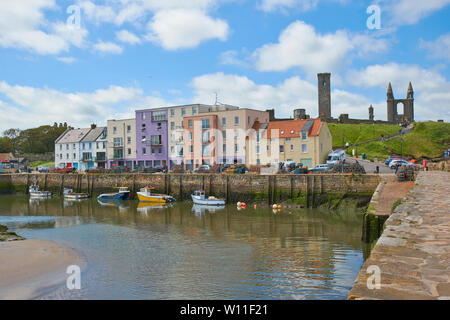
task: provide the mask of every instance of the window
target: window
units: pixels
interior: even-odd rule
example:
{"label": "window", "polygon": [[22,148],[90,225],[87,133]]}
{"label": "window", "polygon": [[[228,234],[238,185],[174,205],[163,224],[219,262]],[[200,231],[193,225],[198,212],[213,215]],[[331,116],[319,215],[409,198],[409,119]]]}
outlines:
{"label": "window", "polygon": [[235,152],[238,152],[239,148],[238,144],[235,144]]}
{"label": "window", "polygon": [[60,158],[62,161],[63,158],[63,154],[60,154]]}
{"label": "window", "polygon": [[238,138],[239,136],[239,131],[237,128],[235,131],[235,138]]}
{"label": "window", "polygon": [[143,123],[141,126],[141,130],[144,131],[146,130],[146,124]]}
{"label": "window", "polygon": [[171,117],[173,117],[175,114],[175,109],[171,109],[170,112]]}
{"label": "window", "polygon": [[225,155],[226,151],[226,144],[223,144],[223,152]]}
{"label": "window", "polygon": [[190,141],[192,141],[193,137],[192,131],[191,133],[190,131],[189,136]]}
{"label": "window", "polygon": [[226,119],[224,116],[222,119],[222,126],[226,126]]}
{"label": "window", "polygon": [[122,138],[114,138],[113,143],[114,147],[121,147],[123,144]]}
{"label": "window", "polygon": [[188,128],[192,128],[192,124],[193,122],[191,118],[189,121],[188,119]]}
{"label": "window", "polygon": [[302,144],[302,153],[307,153],[307,144]]}
{"label": "window", "polygon": [[170,124],[171,130],[174,130],[175,128],[175,122],[171,122]]}
{"label": "window", "polygon": [[260,141],[260,136],[259,131],[256,135],[256,142],[259,143]]}
{"label": "window", "polygon": [[280,147],[280,153],[284,153],[284,146],[282,145],[278,146]]}
{"label": "window", "polygon": [[82,149],[85,150],[85,143],[82,143]]}
{"label": "window", "polygon": [[77,154],[73,153],[73,159],[76,159],[76,155]]}
{"label": "window", "polygon": [[66,159],[69,159],[69,154],[67,153],[66,155]]}
{"label": "window", "polygon": [[226,138],[226,132],[224,129],[222,132],[223,140],[227,139]]}
{"label": "window", "polygon": [[258,144],[256,147],[256,154],[260,154],[260,147]]}
{"label": "window", "polygon": [[127,125],[127,133],[130,133],[131,131],[131,125]]}
{"label": "window", "polygon": [[141,141],[144,142],[146,141],[146,136],[142,136],[142,137]]}
{"label": "window", "polygon": [[76,148],[76,144],[73,144],[73,148],[75,151]]}
{"label": "window", "polygon": [[239,118],[237,115],[235,118],[235,125],[238,125],[239,123]]}
{"label": "window", "polygon": [[290,142],[291,140],[291,138],[286,138],[285,140],[286,142]]}
{"label": "window", "polygon": [[157,125],[157,130],[161,130],[162,126],[163,125],[159,122]]}
{"label": "window", "polygon": [[166,112],[164,111],[155,111],[153,112],[152,113],[152,121],[162,121],[166,119]]}
{"label": "window", "polygon": [[189,150],[192,154],[193,150],[193,145],[190,145],[189,148]]}
{"label": "window", "polygon": [[202,146],[202,155],[205,156],[210,156],[210,145],[206,145]]}
{"label": "window", "polygon": [[306,131],[302,131],[302,140],[306,140],[307,138],[307,132]]}
{"label": "window", "polygon": [[202,133],[202,141],[203,143],[207,143],[210,142],[210,132],[208,131],[206,131]]}
{"label": "window", "polygon": [[92,147],[92,143],[90,141],[89,145],[89,149],[93,148]]}
{"label": "window", "polygon": [[172,143],[175,142],[175,134],[171,134],[171,141]]}
{"label": "window", "polygon": [[152,155],[156,154],[155,153],[155,148],[152,148]]}
{"label": "window", "polygon": [[145,120],[146,118],[146,114],[144,112],[140,115],[142,116],[142,120]]}
{"label": "window", "polygon": [[193,107],[192,110],[192,115],[194,115],[198,112],[197,111],[196,107]]}
{"label": "window", "polygon": [[113,134],[116,134],[117,132],[117,127],[113,127]]}
{"label": "window", "polygon": [[294,146],[292,143],[290,146],[290,151],[293,151],[294,150]]}
{"label": "window", "polygon": [[182,115],[183,116],[185,116],[186,112],[185,108],[183,108],[181,109]]}
{"label": "window", "polygon": [[250,116],[248,116],[248,123],[250,126],[251,119],[250,121]]}
{"label": "window", "polygon": [[284,135],[284,130],[282,130],[281,133],[281,135]]}
{"label": "window", "polygon": [[151,141],[152,145],[161,145],[162,143],[162,136],[160,135],[152,135],[151,137]]}
{"label": "window", "polygon": [[96,148],[99,149],[100,147],[99,146],[99,142],[96,142]]}
{"label": "window", "polygon": [[103,142],[103,149],[107,148],[106,147],[106,142]]}
{"label": "window", "polygon": [[62,145],[58,146],[60,147],[60,152],[62,149]]}
{"label": "window", "polygon": [[131,155],[131,148],[128,148],[127,153],[128,151],[128,155]]}
{"label": "window", "polygon": [[209,129],[210,127],[210,119],[202,119],[202,129]]}
{"label": "window", "polygon": [[69,144],[66,144],[66,150],[69,150]]}
{"label": "window", "polygon": [[159,154],[162,154],[162,148],[159,148],[158,151]]}
{"label": "window", "polygon": [[171,154],[175,153],[175,149],[174,146],[171,146]]}
{"label": "window", "polygon": [[142,148],[142,154],[145,155],[146,155],[146,148]]}
{"label": "window", "polygon": [[[131,144],[131,137],[127,137],[127,144]],[[145,138],[144,136],[143,138]]]}

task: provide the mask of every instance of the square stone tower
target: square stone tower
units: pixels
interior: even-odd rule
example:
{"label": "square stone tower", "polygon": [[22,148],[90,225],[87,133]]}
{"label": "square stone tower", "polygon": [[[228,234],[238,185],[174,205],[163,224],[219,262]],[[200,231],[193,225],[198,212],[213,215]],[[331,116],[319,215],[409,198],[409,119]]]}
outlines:
{"label": "square stone tower", "polygon": [[318,73],[318,105],[319,117],[331,118],[331,87],[330,83],[331,73]]}

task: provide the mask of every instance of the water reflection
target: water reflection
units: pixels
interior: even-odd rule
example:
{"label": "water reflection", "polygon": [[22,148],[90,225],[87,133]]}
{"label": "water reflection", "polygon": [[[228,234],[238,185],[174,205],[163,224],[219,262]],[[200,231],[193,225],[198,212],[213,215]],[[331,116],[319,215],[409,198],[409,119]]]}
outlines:
{"label": "water reflection", "polygon": [[[179,203],[164,207],[130,201],[123,203],[100,203],[93,199],[67,204],[61,199],[50,199],[31,204],[25,197],[1,196],[0,201],[0,224],[6,224],[27,237],[41,238],[64,242],[82,251],[87,257],[89,282],[83,292],[59,292],[57,296],[47,297],[83,298],[226,299],[345,299],[363,261],[361,235],[362,218],[353,212],[323,212],[315,210],[283,210],[274,214],[271,208],[249,209],[238,211],[235,206],[209,208],[193,206],[191,202]],[[38,221],[46,227],[36,227]],[[16,223],[21,219],[25,223]]]}

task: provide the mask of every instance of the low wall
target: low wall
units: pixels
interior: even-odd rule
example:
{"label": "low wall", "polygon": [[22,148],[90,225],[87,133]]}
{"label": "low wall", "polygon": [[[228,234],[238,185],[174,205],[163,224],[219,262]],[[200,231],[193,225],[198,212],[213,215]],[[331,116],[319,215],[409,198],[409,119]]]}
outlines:
{"label": "low wall", "polygon": [[87,192],[95,195],[107,191],[111,191],[112,187],[124,186],[129,188],[133,195],[142,187],[151,186],[155,188],[157,192],[171,194],[179,200],[189,199],[194,190],[204,189],[207,194],[223,198],[229,201],[240,201],[278,203],[289,200],[308,206],[312,206],[333,194],[348,195],[362,195],[371,196],[381,179],[376,175],[344,175],[340,174],[326,175],[245,175],[205,174],[9,174],[0,176],[0,193],[21,192],[27,192],[29,185],[36,183],[42,188],[61,194],[64,187],[72,188],[77,192]]}

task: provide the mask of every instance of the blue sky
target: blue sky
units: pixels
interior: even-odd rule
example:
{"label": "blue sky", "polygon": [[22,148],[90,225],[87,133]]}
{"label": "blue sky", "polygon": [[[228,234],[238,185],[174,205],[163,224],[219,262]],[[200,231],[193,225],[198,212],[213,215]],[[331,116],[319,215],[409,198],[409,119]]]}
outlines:
{"label": "blue sky", "polygon": [[[317,117],[317,72],[332,72],[332,115],[337,117],[344,112],[355,118],[367,118],[369,104],[374,106],[376,119],[386,119],[386,87],[391,80],[396,98],[405,98],[409,80],[413,84],[416,100],[416,120],[450,120],[450,72],[447,66],[450,59],[450,0],[419,1],[415,0],[388,0],[361,1],[339,0],[164,0],[75,0],[67,1],[45,0],[0,1],[0,131],[13,127],[26,128],[49,123],[66,121],[76,127],[87,126],[91,123],[105,124],[107,119],[133,116],[133,110],[187,103],[214,103],[216,91],[220,102],[259,109],[275,108],[277,116],[290,116],[294,108],[306,108],[310,116]],[[371,4],[380,8],[381,29],[369,29],[366,22],[371,15],[366,12]]]}

